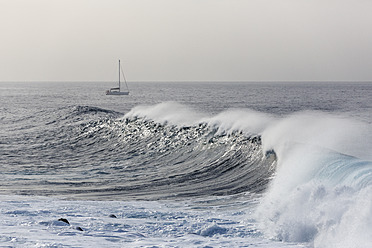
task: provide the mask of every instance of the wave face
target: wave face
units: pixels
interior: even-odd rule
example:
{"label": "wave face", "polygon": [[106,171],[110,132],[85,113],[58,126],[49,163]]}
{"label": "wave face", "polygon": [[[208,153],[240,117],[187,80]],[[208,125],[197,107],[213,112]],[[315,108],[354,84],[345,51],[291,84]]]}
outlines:
{"label": "wave face", "polygon": [[2,157],[9,166],[5,168],[6,182],[1,191],[19,194],[56,195],[76,199],[98,199],[102,200],[139,199],[151,200],[214,195],[230,195],[244,192],[259,193],[265,190],[275,169],[276,159],[275,153],[271,152],[263,153],[260,135],[246,134],[240,130],[222,130],[222,125],[217,118],[208,122],[199,115],[181,105],[174,103],[165,103],[159,105],[135,108],[123,118],[120,113],[90,106],[77,106],[62,108],[57,110],[41,112],[37,118],[44,123],[43,127],[30,127],[9,141],[14,145],[3,152]]}

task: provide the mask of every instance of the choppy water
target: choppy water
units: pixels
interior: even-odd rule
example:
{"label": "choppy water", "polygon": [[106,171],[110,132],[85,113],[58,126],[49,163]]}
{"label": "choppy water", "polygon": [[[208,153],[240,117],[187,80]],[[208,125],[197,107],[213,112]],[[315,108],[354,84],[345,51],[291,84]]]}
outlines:
{"label": "choppy water", "polygon": [[[129,221],[133,224],[125,227],[127,231],[117,236],[114,229],[101,227],[111,218],[100,223],[100,230],[94,228],[94,221],[89,221],[90,241],[85,245],[94,244],[138,247],[142,245],[243,247],[251,245],[261,247],[293,246],[326,247],[351,247],[357,243],[359,247],[368,247],[372,242],[372,237],[363,230],[372,230],[372,206],[370,201],[372,172],[372,83],[303,82],[210,83],[132,83],[130,96],[105,96],[103,91],[111,85],[106,83],[34,83],[1,83],[0,178],[0,191],[4,195],[2,216],[7,220],[10,214],[18,219],[11,227],[20,227],[22,222],[19,218],[28,218],[32,230],[49,230],[58,234],[62,229],[62,236],[71,234],[53,220],[38,221],[35,216],[46,218],[72,213],[50,210],[44,213],[40,206],[45,202],[58,209],[65,201],[53,204],[48,199],[69,199],[81,206],[73,209],[87,220],[87,214],[104,214],[115,206],[120,209],[121,221]],[[30,235],[21,241],[14,241],[9,234],[0,237],[9,244],[28,245],[53,244],[49,238]],[[77,236],[74,242],[57,241],[56,247],[75,246],[83,240]],[[48,196],[33,203],[15,195]],[[168,225],[176,231],[167,233],[169,226],[161,225],[171,217],[183,219]],[[106,233],[107,238],[101,242],[97,231]],[[96,205],[98,209],[84,211]],[[210,212],[222,218],[210,217]],[[140,230],[141,225],[147,226],[147,230]],[[13,210],[14,205],[24,210]],[[190,233],[200,238],[189,237]],[[25,205],[32,206],[24,211]],[[95,204],[92,200],[104,202]]]}

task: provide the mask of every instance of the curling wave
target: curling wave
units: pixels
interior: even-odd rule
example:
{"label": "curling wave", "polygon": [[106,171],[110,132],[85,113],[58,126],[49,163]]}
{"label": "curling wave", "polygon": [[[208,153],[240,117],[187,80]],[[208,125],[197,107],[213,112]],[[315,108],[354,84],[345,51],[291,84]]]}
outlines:
{"label": "curling wave", "polygon": [[[141,109],[135,108],[124,117],[118,118],[121,114],[113,111],[87,106],[74,106],[44,113],[53,118],[45,118],[45,128],[30,129],[25,136],[12,142],[24,143],[15,151],[23,155],[11,158],[14,167],[8,171],[8,178],[17,177],[13,184],[2,190],[20,194],[53,195],[85,199],[115,199],[144,199],[148,200],[213,195],[229,195],[243,192],[260,193],[265,190],[275,170],[276,156],[273,151],[263,152],[260,134],[246,133],[236,126],[226,128],[221,116],[202,120],[203,116],[187,110],[185,106],[166,103]],[[155,117],[156,109],[160,108],[161,110]],[[14,154],[14,150],[8,154]]]}

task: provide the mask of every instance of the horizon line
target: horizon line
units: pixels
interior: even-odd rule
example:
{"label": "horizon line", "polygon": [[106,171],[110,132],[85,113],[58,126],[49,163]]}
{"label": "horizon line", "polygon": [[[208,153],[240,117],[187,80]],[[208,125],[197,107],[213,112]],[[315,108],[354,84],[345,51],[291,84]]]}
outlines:
{"label": "horizon line", "polygon": [[[289,82],[287,83],[296,82],[300,83],[313,82],[336,82],[334,83],[341,82],[339,83],[346,82],[372,82],[372,78],[371,80],[140,80],[126,81],[133,83],[231,83],[257,83],[261,82],[264,83]],[[84,83],[106,83],[115,82],[115,80],[57,80],[28,80],[30,81],[24,80],[8,80],[6,81],[0,81],[0,83]]]}

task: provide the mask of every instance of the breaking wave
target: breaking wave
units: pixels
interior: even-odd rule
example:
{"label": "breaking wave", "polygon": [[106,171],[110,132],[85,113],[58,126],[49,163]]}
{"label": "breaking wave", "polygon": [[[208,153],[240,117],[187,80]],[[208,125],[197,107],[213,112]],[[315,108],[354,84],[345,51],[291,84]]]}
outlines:
{"label": "breaking wave", "polygon": [[150,106],[137,106],[126,114],[88,106],[76,106],[40,113],[36,118],[42,119],[45,125],[41,127],[28,126],[27,130],[13,130],[14,134],[0,157],[8,166],[3,168],[4,181],[1,188],[2,192],[16,194],[55,195],[75,199],[116,200],[138,199],[145,200],[170,199],[244,193],[254,193],[260,200],[256,213],[257,224],[265,235],[273,239],[292,242],[310,242],[315,247],[371,247],[372,243],[372,138],[371,124],[346,117],[318,112],[302,112],[283,117],[242,109],[227,110],[216,115],[201,113],[177,103],[169,102]]}
{"label": "breaking wave", "polygon": [[163,123],[177,123],[185,125],[180,116],[190,116],[188,125],[204,122],[210,127],[214,127],[218,134],[238,134],[243,136],[258,135],[260,142],[260,153],[267,154],[271,151],[275,156],[275,167],[265,192],[262,196],[255,215],[258,225],[265,235],[272,239],[290,242],[300,242],[309,243],[316,247],[372,247],[372,176],[372,128],[371,123],[356,120],[341,114],[330,114],[314,111],[304,111],[281,117],[256,112],[248,110],[232,110],[223,112],[216,116],[201,117],[184,106],[171,106],[177,109],[184,108],[174,117],[171,112],[163,113],[167,106],[167,102],[150,108],[145,108],[145,112],[141,107],[133,109],[127,116],[137,116]]}

